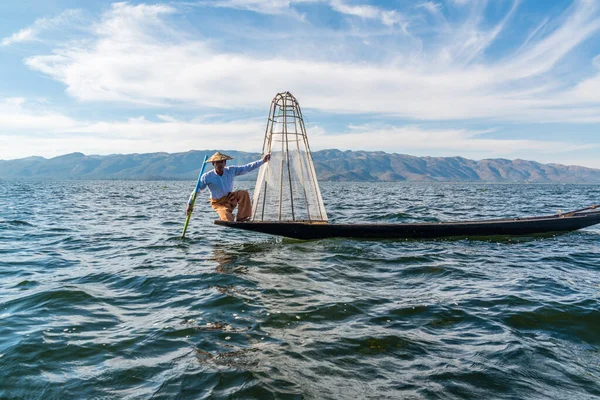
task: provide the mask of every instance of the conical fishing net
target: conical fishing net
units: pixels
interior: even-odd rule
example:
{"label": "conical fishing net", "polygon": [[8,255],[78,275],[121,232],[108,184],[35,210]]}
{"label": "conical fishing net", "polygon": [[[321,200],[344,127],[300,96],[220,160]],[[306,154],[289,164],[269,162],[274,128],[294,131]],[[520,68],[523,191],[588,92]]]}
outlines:
{"label": "conical fishing net", "polygon": [[276,95],[271,104],[263,148],[263,154],[271,152],[271,160],[262,166],[259,172],[254,193],[252,220],[256,222],[265,221],[292,221],[327,222],[327,217],[316,176],[301,110],[297,101],[291,93],[285,92]]}

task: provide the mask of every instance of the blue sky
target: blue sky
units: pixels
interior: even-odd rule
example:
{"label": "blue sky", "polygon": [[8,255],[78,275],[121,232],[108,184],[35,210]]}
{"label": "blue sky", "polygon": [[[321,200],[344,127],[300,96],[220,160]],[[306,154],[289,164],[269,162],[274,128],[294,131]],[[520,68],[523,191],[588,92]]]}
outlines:
{"label": "blue sky", "polygon": [[153,2],[128,2],[57,0],[21,0],[0,3],[0,160],[36,156],[51,157],[75,151],[91,154],[174,152],[211,148],[260,152],[270,103],[277,92],[291,91],[302,105],[312,149],[377,150],[423,156],[461,156],[472,159],[495,158],[521,159],[600,168],[600,0],[561,1],[525,0],[368,1],[364,0],[236,0]]}

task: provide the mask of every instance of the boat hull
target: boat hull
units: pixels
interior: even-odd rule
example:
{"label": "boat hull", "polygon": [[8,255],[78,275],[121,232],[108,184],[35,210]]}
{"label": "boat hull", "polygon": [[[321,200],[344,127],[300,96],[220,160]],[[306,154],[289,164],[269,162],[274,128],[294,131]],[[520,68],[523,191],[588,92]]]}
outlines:
{"label": "boat hull", "polygon": [[582,213],[570,213],[566,214],[536,217],[457,222],[432,223],[380,224],[342,224],[295,222],[246,222],[242,223],[216,220],[215,224],[228,227],[303,240],[330,238],[384,239],[461,237],[471,237],[527,235],[572,231],[600,223],[600,211]]}

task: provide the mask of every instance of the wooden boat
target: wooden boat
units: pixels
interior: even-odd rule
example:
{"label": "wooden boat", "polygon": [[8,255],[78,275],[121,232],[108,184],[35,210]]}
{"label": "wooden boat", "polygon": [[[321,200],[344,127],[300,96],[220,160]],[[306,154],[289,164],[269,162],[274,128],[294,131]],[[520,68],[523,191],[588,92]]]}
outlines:
{"label": "wooden boat", "polygon": [[465,237],[482,237],[502,235],[530,235],[572,231],[600,223],[600,211],[590,211],[600,206],[596,205],[584,209],[552,215],[532,217],[451,222],[427,223],[373,224],[338,224],[323,222],[302,222],[298,221],[272,222],[263,221],[257,222],[233,222],[217,220],[213,222],[217,225],[297,239],[306,240],[328,238],[384,239],[421,238]]}
{"label": "wooden boat", "polygon": [[250,222],[215,221],[216,225],[304,240],[338,237],[364,239],[438,238],[447,237],[481,237],[499,235],[528,235],[570,231],[600,223],[600,211],[590,211],[599,206],[546,216],[457,222],[382,224],[343,224],[329,223],[317,178],[301,109],[296,98],[289,92],[277,93],[271,104],[266,128],[262,154],[271,154],[271,160],[260,167],[254,192],[253,207]]}

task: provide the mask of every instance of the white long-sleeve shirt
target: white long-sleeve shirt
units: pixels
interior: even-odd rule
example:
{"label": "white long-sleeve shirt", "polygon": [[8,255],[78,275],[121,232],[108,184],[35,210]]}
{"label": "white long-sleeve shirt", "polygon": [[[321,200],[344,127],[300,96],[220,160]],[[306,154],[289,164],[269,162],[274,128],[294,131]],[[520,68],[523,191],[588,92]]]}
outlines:
{"label": "white long-sleeve shirt", "polygon": [[[245,174],[258,168],[265,163],[262,159],[240,166],[233,166],[225,167],[224,170],[223,175],[218,175],[214,169],[203,174],[200,179],[199,191],[200,191],[208,187],[211,199],[216,200],[227,195],[229,193],[233,191],[233,183],[236,176]],[[188,202],[190,204],[194,193],[193,191]]]}

